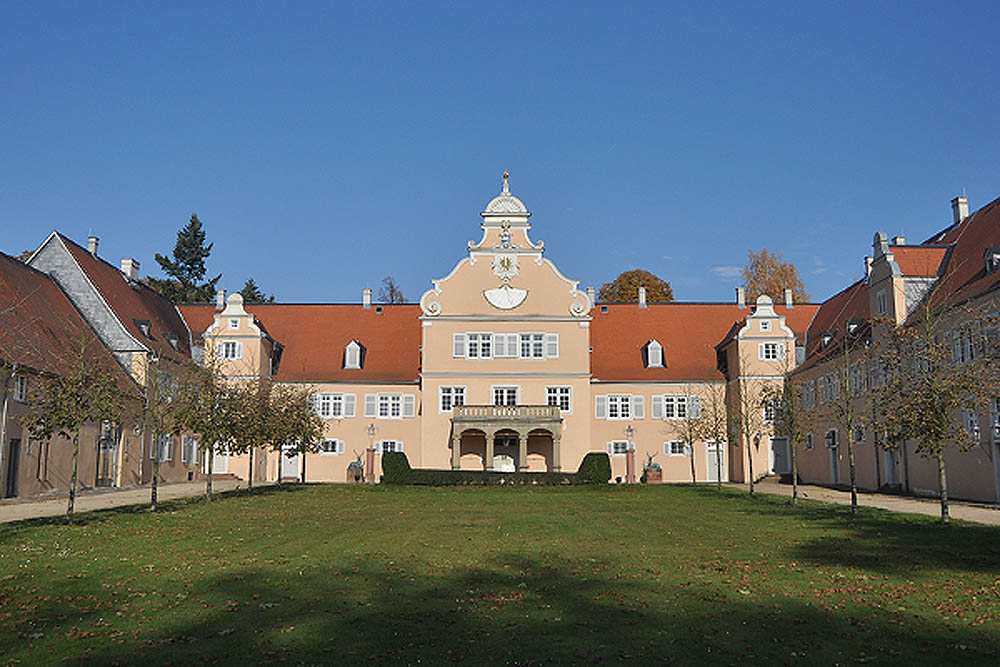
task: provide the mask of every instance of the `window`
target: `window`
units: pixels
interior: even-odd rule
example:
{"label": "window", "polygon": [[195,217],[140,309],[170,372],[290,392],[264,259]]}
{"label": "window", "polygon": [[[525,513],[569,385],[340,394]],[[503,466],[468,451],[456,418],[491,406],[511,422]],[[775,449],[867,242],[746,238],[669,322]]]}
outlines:
{"label": "window", "polygon": [[885,315],[887,312],[887,295],[884,289],[877,293],[876,298],[876,311],[878,315]]}
{"label": "window", "polygon": [[344,363],[343,367],[346,369],[362,369],[362,346],[356,341],[351,340],[345,348],[344,357]]}
{"label": "window", "polygon": [[862,425],[855,425],[853,431],[853,439],[855,443],[860,443],[864,441],[864,429]]}
{"label": "window", "polygon": [[613,441],[608,443],[607,444],[607,453],[611,456],[625,456],[628,450],[634,450],[634,446],[628,441]]}
{"label": "window", "polygon": [[229,319],[228,322],[229,325],[229,329],[239,329],[239,319]]}
{"label": "window", "polygon": [[672,441],[664,443],[664,454],[671,456],[686,456],[690,450],[683,441]]}
{"label": "window", "polygon": [[320,444],[319,454],[324,455],[339,455],[343,454],[345,445],[344,441],[335,439],[324,439]]}
{"label": "window", "polygon": [[[158,435],[158,445],[157,449],[159,453],[159,461],[163,462],[172,460],[172,450],[173,438],[168,434]],[[154,452],[152,449],[150,453],[150,459],[154,458]]]}
{"label": "window", "polygon": [[453,335],[453,357],[458,358],[464,358],[466,355],[466,335],[457,333]]}
{"label": "window", "polygon": [[859,395],[864,391],[865,379],[865,371],[863,366],[860,362],[855,364],[851,365],[849,373],[849,384],[852,395]]}
{"label": "window", "polygon": [[820,379],[820,398],[822,403],[827,403],[835,399],[839,396],[839,382],[837,376],[833,373],[824,375]]}
{"label": "window", "polygon": [[454,406],[460,406],[465,404],[465,394],[466,388],[463,386],[443,386],[439,388],[439,398],[440,412],[451,412]]}
{"label": "window", "polygon": [[815,407],[815,399],[816,397],[815,388],[811,383],[802,385],[800,390],[801,396],[801,406],[805,411]]}
{"label": "window", "polygon": [[318,394],[314,395],[313,400],[314,410],[318,416],[325,419],[334,418],[354,417],[356,413],[356,396],[353,394],[338,394]]}
{"label": "window", "polygon": [[519,355],[519,334],[510,334],[498,333],[493,335],[493,354],[494,358],[517,358]]}
{"label": "window", "polygon": [[687,419],[687,409],[688,405],[687,396],[677,395],[665,395],[663,398],[663,419]]}
{"label": "window", "polygon": [[545,334],[541,333],[522,333],[520,336],[520,357],[524,359],[532,358],[539,359],[545,358]]}
{"label": "window", "polygon": [[771,330],[771,322],[768,320],[761,320],[760,323],[760,330],[763,332],[767,332]]}
{"label": "window", "polygon": [[478,358],[487,359],[492,358],[493,354],[492,349],[493,333],[470,333],[465,335],[467,336],[467,358],[473,359]]}
{"label": "window", "polygon": [[410,418],[415,416],[415,396],[411,394],[366,394],[364,416],[388,419]]}
{"label": "window", "polygon": [[804,449],[808,451],[813,449],[813,433],[807,433],[805,437]]}
{"label": "window", "polygon": [[14,382],[14,390],[13,397],[15,401],[22,402],[26,402],[28,394],[27,388],[28,382],[27,376],[23,375],[16,375]]}
{"label": "window", "polygon": [[567,386],[550,386],[546,388],[546,404],[550,406],[558,406],[561,412],[571,412],[571,387]]}
{"label": "window", "polygon": [[759,360],[771,361],[782,360],[785,358],[785,345],[774,342],[765,342],[763,343],[759,343],[758,350],[758,356]]}
{"label": "window", "polygon": [[765,400],[762,404],[763,418],[763,423],[768,424],[773,424],[775,419],[775,405],[773,401],[769,400]]}
{"label": "window", "polygon": [[631,416],[631,395],[610,395],[607,397],[608,403],[608,419],[629,419]]}
{"label": "window", "polygon": [[375,443],[375,448],[377,453],[382,454],[389,452],[403,452],[403,442],[394,440],[383,440]]}
{"label": "window", "polygon": [[663,349],[661,344],[655,340],[650,340],[646,346],[646,367],[663,367]]}
{"label": "window", "polygon": [[242,359],[242,343],[238,341],[224,341],[219,344],[221,349],[221,358],[228,360]]}
{"label": "window", "polygon": [[453,357],[473,359],[508,358],[537,359],[558,358],[559,350],[558,333],[530,333],[514,334],[483,332],[453,333]]}
{"label": "window", "polygon": [[836,429],[831,429],[826,432],[825,440],[827,447],[832,449],[837,447],[839,443],[838,440],[838,433]]}
{"label": "window", "polygon": [[493,386],[493,405],[498,406],[513,406],[518,404],[519,387],[515,386]]}
{"label": "window", "polygon": [[198,443],[197,439],[189,435],[184,435],[182,438],[182,463],[189,464],[196,464],[198,461]]}

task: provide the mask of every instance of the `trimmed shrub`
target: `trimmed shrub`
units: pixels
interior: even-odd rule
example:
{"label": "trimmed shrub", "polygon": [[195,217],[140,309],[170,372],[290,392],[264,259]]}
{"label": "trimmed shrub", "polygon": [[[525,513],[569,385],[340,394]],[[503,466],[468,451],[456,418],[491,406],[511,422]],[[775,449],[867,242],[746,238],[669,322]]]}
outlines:
{"label": "trimmed shrub", "polygon": [[606,452],[590,452],[585,455],[576,474],[577,478],[577,483],[596,483],[605,484],[610,480],[612,474],[611,469],[610,460]]}
{"label": "trimmed shrub", "polygon": [[387,452],[382,455],[383,482],[391,484],[406,484],[413,471],[404,452]]}

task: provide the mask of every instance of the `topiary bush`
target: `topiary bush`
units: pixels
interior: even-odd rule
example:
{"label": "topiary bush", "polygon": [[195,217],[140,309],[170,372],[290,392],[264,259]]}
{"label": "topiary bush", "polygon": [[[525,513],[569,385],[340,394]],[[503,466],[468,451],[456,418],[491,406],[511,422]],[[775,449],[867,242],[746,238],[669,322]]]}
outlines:
{"label": "topiary bush", "polygon": [[606,452],[590,452],[585,455],[576,474],[577,479],[577,483],[598,483],[603,484],[608,482],[611,478],[612,474],[610,460]]}
{"label": "topiary bush", "polygon": [[404,452],[387,452],[382,455],[383,482],[390,484],[405,484],[409,482],[409,479],[413,471]]}

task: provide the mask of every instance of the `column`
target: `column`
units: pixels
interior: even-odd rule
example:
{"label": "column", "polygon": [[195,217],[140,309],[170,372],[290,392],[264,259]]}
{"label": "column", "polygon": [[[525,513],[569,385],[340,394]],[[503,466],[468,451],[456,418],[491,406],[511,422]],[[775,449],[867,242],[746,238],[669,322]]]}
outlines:
{"label": "column", "polygon": [[552,441],[552,472],[561,472],[561,456],[560,452],[561,430],[561,425],[557,425],[553,432]]}
{"label": "column", "polygon": [[494,453],[494,446],[495,430],[486,430],[485,455],[484,467],[486,471],[493,471]]}
{"label": "column", "polygon": [[452,469],[456,470],[460,468],[461,450],[461,442],[462,434],[458,433],[454,435],[453,433],[451,447],[452,445],[451,461]]}
{"label": "column", "polygon": [[517,471],[522,472],[527,470],[527,446],[528,434],[518,430],[518,452]]}

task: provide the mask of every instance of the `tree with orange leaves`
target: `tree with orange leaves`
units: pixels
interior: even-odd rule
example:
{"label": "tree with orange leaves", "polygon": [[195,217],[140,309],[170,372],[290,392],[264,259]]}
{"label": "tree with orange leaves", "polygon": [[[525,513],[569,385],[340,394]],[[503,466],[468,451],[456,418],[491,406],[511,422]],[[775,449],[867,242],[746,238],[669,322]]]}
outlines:
{"label": "tree with orange leaves", "polygon": [[793,263],[784,261],[781,255],[770,252],[766,247],[757,252],[748,249],[747,264],[741,271],[748,303],[754,303],[760,294],[767,294],[776,304],[783,301],[785,289],[791,289],[794,302],[800,303],[807,302],[809,297],[799,276],[798,270]]}

